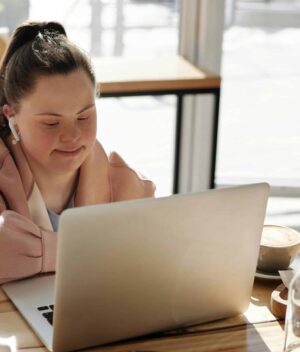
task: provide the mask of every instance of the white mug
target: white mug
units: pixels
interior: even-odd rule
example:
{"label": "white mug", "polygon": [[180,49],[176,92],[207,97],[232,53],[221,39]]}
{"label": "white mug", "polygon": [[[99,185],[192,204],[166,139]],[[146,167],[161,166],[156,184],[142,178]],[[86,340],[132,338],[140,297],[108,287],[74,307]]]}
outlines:
{"label": "white mug", "polygon": [[261,271],[273,273],[278,272],[278,270],[283,270],[287,269],[292,261],[300,250],[300,233],[292,228],[282,226],[274,225],[265,225],[263,229],[258,260],[257,267]]}

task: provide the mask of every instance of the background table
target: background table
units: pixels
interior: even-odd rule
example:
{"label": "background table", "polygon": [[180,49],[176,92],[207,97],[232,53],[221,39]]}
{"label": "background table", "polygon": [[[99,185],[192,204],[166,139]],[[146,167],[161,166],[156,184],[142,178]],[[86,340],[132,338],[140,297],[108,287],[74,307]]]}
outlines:
{"label": "background table", "polygon": [[[212,351],[244,351],[267,352],[282,352],[284,335],[283,326],[283,321],[279,321],[270,313],[270,298],[272,290],[278,285],[278,282],[271,282],[260,280],[256,280],[254,287],[250,305],[246,313],[232,318],[224,319],[214,322],[195,326],[187,328],[136,339],[103,347],[98,347],[91,350],[97,351],[110,352],[149,352],[172,351],[192,352],[193,351],[205,352]],[[15,337],[18,349],[23,352],[38,352],[47,351],[41,342],[5,295],[0,288],[0,340],[11,336]],[[9,351],[7,347],[0,347],[0,352]]]}
{"label": "background table", "polygon": [[221,80],[220,76],[203,68],[197,68],[180,56],[174,56],[165,58],[151,59],[102,58],[93,60],[93,64],[95,69],[97,84],[97,95],[101,97],[115,97],[157,95],[167,95],[171,94],[176,95],[177,100],[175,143],[174,179],[173,190],[174,194],[178,192],[182,125],[182,111],[183,99],[184,95],[211,94],[214,96],[214,111],[212,139],[211,165],[210,176],[210,187],[213,188],[215,180],[215,170],[217,143],[220,91],[220,86]]}

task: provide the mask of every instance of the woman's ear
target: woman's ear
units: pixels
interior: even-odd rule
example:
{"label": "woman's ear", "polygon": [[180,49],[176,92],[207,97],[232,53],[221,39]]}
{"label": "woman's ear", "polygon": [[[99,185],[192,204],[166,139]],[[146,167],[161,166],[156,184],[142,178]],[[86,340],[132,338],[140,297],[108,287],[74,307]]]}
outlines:
{"label": "woman's ear", "polygon": [[10,105],[6,104],[4,104],[3,109],[3,113],[8,122],[8,125],[11,132],[13,136],[12,142],[14,145],[18,143],[20,140],[19,134],[17,130],[16,129],[16,120],[14,115],[15,111]]}
{"label": "woman's ear", "polygon": [[12,106],[8,104],[4,104],[2,108],[3,114],[6,118],[7,119],[8,119],[13,116],[15,115],[15,110]]}

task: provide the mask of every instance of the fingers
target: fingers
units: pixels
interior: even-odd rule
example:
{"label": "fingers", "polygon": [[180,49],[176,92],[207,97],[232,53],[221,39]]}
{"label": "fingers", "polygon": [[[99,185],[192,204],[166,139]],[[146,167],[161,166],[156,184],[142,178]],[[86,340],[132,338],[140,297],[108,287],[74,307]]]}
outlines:
{"label": "fingers", "polygon": [[9,210],[6,210],[1,213],[0,218],[0,232],[3,226],[8,231],[10,231],[22,233],[36,237],[41,238],[41,233],[39,227],[32,222],[31,220],[24,216],[17,213],[17,212]]}
{"label": "fingers", "polygon": [[8,281],[33,275],[41,272],[42,266],[42,253],[43,255],[41,236],[41,231],[35,224],[25,217],[13,211],[4,211],[0,217],[0,282]]}

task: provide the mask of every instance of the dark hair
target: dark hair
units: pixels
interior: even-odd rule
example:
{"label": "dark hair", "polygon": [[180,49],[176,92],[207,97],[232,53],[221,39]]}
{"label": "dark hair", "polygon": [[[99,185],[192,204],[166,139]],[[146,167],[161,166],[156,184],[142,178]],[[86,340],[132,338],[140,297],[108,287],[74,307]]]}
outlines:
{"label": "dark hair", "polygon": [[79,68],[84,69],[95,86],[95,76],[91,64],[87,55],[73,43],[68,40],[64,27],[59,22],[28,22],[19,26],[14,32],[10,42],[1,62],[0,71],[0,138],[9,133],[8,124],[2,110],[4,104],[8,103],[13,105],[17,110],[20,99],[31,93],[34,89],[37,77],[42,75],[61,74],[68,74]]}

